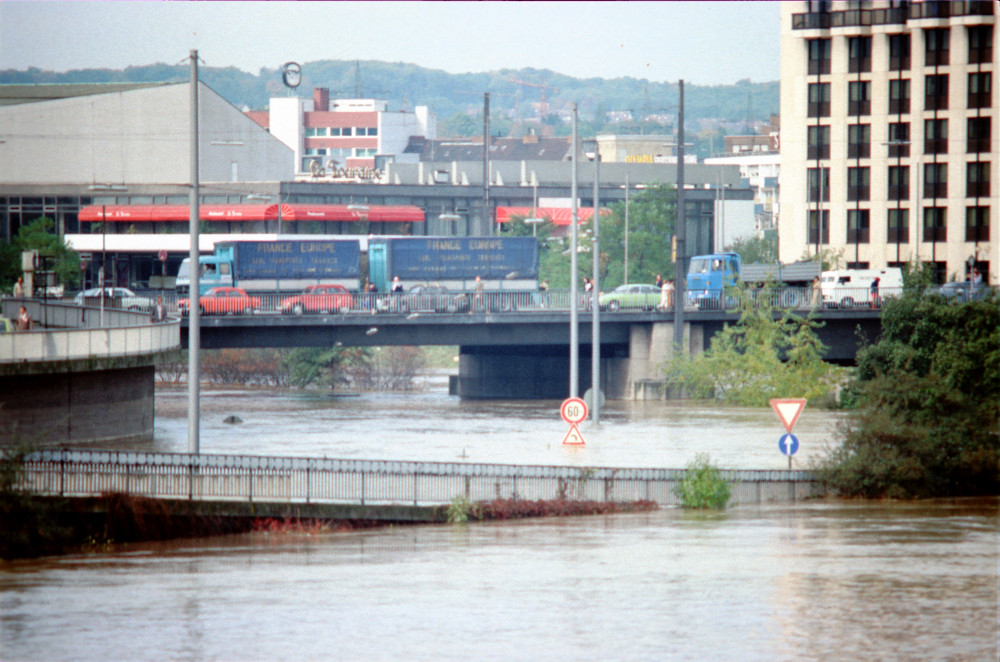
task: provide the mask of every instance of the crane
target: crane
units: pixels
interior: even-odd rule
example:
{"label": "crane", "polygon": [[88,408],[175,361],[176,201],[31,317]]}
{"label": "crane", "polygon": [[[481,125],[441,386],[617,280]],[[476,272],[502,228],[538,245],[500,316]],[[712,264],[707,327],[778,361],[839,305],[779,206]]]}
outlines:
{"label": "crane", "polygon": [[541,88],[541,93],[540,100],[541,106],[540,110],[542,115],[547,115],[548,107],[546,95],[546,90],[551,90],[555,94],[559,93],[559,89],[553,86],[548,85],[543,79],[543,83],[537,83],[526,81],[522,81],[511,75],[507,77],[508,82],[529,87]]}

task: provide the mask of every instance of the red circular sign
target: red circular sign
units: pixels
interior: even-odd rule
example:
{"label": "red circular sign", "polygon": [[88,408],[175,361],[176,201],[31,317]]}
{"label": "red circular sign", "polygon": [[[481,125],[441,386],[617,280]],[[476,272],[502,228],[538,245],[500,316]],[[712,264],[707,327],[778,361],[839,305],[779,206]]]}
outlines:
{"label": "red circular sign", "polygon": [[561,404],[560,412],[562,419],[569,424],[576,424],[580,423],[586,419],[588,414],[587,406],[584,400],[580,398],[568,398]]}
{"label": "red circular sign", "polygon": [[158,259],[162,262],[166,262],[168,257],[167,252],[166,250],[161,249],[158,255]]}

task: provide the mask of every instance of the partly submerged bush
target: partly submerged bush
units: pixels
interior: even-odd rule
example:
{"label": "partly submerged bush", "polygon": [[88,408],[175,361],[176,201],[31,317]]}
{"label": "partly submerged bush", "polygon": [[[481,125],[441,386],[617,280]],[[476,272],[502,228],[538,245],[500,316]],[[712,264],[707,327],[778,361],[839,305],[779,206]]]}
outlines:
{"label": "partly submerged bush", "polygon": [[683,479],[674,489],[674,493],[681,501],[681,505],[686,508],[711,509],[724,509],[729,501],[731,494],[730,484],[722,477],[720,470],[711,464],[709,455],[699,453],[694,461],[689,464]]}

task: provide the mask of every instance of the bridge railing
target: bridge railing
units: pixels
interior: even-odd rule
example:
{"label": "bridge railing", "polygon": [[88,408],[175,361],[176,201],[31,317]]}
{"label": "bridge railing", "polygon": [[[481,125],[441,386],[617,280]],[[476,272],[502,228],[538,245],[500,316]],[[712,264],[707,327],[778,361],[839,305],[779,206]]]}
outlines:
{"label": "bridge railing", "polygon": [[[462,496],[474,502],[498,499],[544,500],[569,499],[615,502],[649,500],[665,506],[678,503],[674,490],[686,472],[682,469],[626,468],[585,468],[562,466],[485,464],[434,462],[267,457],[256,456],[52,450],[33,453],[27,457],[18,487],[37,494],[69,497],[96,496],[111,492],[163,499],[218,500],[270,503],[319,503],[445,505]],[[732,504],[793,501],[822,493],[812,472],[776,470],[723,470],[723,477],[732,483]]]}

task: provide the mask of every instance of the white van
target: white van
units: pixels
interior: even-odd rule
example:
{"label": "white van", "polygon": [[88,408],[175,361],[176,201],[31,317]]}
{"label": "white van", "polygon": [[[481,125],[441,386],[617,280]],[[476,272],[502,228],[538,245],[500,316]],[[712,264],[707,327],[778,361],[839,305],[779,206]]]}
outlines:
{"label": "white van", "polygon": [[[900,268],[887,268],[879,270],[874,269],[854,270],[835,270],[822,272],[820,284],[824,307],[833,308],[850,308],[861,305],[870,307],[879,305],[883,298],[901,295],[903,285],[902,276]],[[876,276],[879,280],[877,292],[871,288]]]}

